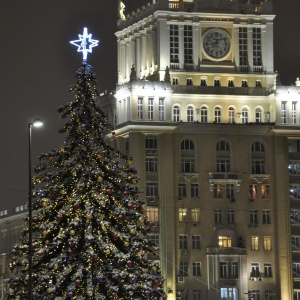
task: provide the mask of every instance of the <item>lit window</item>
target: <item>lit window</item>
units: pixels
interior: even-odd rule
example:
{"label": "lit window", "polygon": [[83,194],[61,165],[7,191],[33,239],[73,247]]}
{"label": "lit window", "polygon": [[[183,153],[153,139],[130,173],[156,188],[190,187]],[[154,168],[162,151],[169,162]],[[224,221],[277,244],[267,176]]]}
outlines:
{"label": "lit window", "polygon": [[159,218],[159,214],[158,207],[152,207],[148,206],[146,212],[147,218],[149,222],[158,222]]}
{"label": "lit window", "polygon": [[179,208],[179,222],[187,222],[187,209],[185,208]]}
{"label": "lit window", "polygon": [[271,241],[271,237],[269,236],[264,236],[263,239],[264,250],[267,251],[271,251],[272,249]]}
{"label": "lit window", "polygon": [[194,208],[192,209],[191,210],[191,221],[194,223],[196,223],[200,222],[200,208]]}
{"label": "lit window", "polygon": [[231,236],[228,236],[222,235],[218,237],[218,243],[219,247],[224,248],[232,247],[232,243]]}
{"label": "lit window", "polygon": [[259,250],[259,237],[257,236],[251,236],[251,250]]}

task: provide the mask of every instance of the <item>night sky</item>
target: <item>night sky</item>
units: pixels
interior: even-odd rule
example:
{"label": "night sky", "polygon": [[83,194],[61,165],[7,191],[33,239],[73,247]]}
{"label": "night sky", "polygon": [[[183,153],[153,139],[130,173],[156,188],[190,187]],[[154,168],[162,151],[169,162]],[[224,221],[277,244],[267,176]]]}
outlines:
{"label": "night sky", "polygon": [[[61,104],[69,102],[73,99],[73,94],[69,92],[69,87],[75,83],[75,72],[81,66],[82,55],[76,52],[76,47],[71,45],[68,41],[77,39],[84,26],[88,28],[94,39],[100,40],[99,46],[93,49],[93,53],[88,56],[88,61],[93,67],[97,75],[99,92],[114,89],[117,77],[116,58],[116,39],[114,34],[117,30],[116,23],[118,14],[117,9],[117,0],[0,0],[0,32],[1,36],[0,57],[0,99],[1,103],[0,116],[1,123],[0,130],[1,141],[0,154],[0,210],[10,209],[27,201],[28,177],[28,123],[37,117],[43,119],[45,123],[44,127],[39,129],[33,129],[32,136],[32,156],[35,165],[37,154],[59,147],[65,138],[57,132],[65,123],[58,118],[57,109]],[[300,19],[297,15],[300,10],[300,0],[294,0],[285,1],[279,0],[274,0],[275,26],[275,70],[280,71],[282,84],[294,84],[296,77],[300,76],[299,37]],[[150,0],[123,0],[128,12],[129,8],[136,9]]]}

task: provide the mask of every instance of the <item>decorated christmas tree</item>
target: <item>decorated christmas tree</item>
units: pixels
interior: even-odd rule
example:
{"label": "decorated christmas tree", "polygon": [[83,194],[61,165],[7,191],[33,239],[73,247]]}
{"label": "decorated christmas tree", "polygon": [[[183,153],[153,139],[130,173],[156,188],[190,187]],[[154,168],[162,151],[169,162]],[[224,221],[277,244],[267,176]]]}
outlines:
{"label": "decorated christmas tree", "polygon": [[[94,103],[98,94],[95,75],[86,60],[87,54],[97,43],[85,29],[83,35],[79,35],[79,40],[72,42],[84,55],[83,63],[76,73],[77,82],[70,90],[76,95],[72,102],[60,107],[58,111],[61,117],[67,120],[60,132],[66,136],[65,141],[61,147],[39,156],[39,163],[35,168],[32,215],[32,285],[29,290],[32,291],[32,299],[78,300],[89,299],[167,299],[163,289],[163,280],[159,266],[155,261],[146,259],[148,255],[154,256],[158,255],[158,248],[146,237],[151,228],[144,214],[145,204],[141,199],[137,185],[138,181],[136,170],[130,166],[131,158],[111,146],[106,136],[112,129],[100,108]],[[7,299],[28,299],[29,239],[29,222],[27,217],[20,242],[13,247],[11,265],[12,277],[9,282]]]}

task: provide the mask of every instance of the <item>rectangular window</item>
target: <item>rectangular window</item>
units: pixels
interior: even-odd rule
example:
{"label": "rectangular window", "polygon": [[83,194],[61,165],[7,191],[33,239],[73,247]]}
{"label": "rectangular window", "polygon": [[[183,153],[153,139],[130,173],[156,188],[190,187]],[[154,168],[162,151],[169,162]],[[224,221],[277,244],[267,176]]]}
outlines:
{"label": "rectangular window", "polygon": [[185,262],[181,262],[179,268],[179,275],[182,276],[188,276],[188,264]]}
{"label": "rectangular window", "polygon": [[300,263],[298,262],[293,262],[293,268],[292,266],[293,270],[293,277],[296,278],[300,278]]}
{"label": "rectangular window", "polygon": [[192,25],[184,25],[184,63],[190,65],[194,64],[193,63],[193,32]]}
{"label": "rectangular window", "polygon": [[225,287],[226,288],[221,288],[220,299],[225,300],[237,300],[239,299],[239,295],[238,290],[237,288]]}
{"label": "rectangular window", "polygon": [[187,78],[187,83],[186,81],[187,86],[192,86],[193,85],[193,81],[192,78]]}
{"label": "rectangular window", "polygon": [[199,250],[201,246],[201,236],[199,235],[193,235],[192,238],[192,249],[196,249]]}
{"label": "rectangular window", "polygon": [[264,236],[263,239],[263,246],[265,251],[271,251],[272,249],[271,241],[271,237],[269,236]]}
{"label": "rectangular window", "polygon": [[159,119],[160,121],[165,120],[165,109],[164,98],[159,98]]}
{"label": "rectangular window", "polygon": [[264,263],[264,276],[267,277],[272,277],[272,267],[271,263]]}
{"label": "rectangular window", "polygon": [[179,82],[177,77],[173,77],[173,80],[172,81],[173,85],[177,85],[175,86],[179,85]]}
{"label": "rectangular window", "polygon": [[200,208],[192,208],[191,211],[191,221],[194,223],[199,223],[200,221]]}
{"label": "rectangular window", "polygon": [[292,209],[290,213],[291,223],[294,224],[300,224],[300,210],[298,210]]}
{"label": "rectangular window", "polygon": [[149,197],[158,197],[158,183],[156,182],[146,182],[146,196]]}
{"label": "rectangular window", "polygon": [[150,150],[151,149],[157,149],[157,136],[152,135],[148,135],[147,137],[146,135],[145,144],[146,149]]}
{"label": "rectangular window", "polygon": [[199,289],[194,289],[193,292],[193,300],[201,300],[201,290]]}
{"label": "rectangular window", "polygon": [[173,63],[178,64],[179,62],[179,27],[178,25],[170,24],[170,61],[171,65]]}
{"label": "rectangular window", "polygon": [[251,263],[251,277],[260,277],[259,264],[260,263]]}
{"label": "rectangular window", "polygon": [[191,173],[195,172],[195,160],[194,158],[186,157],[182,157],[181,160],[181,172],[186,173]]}
{"label": "rectangular window", "polygon": [[258,211],[255,209],[251,209],[250,212],[250,223],[253,224],[258,224]]}
{"label": "rectangular window", "polygon": [[238,263],[236,262],[232,262],[226,261],[228,262],[220,262],[220,278],[226,278],[231,279],[238,278]]}
{"label": "rectangular window", "polygon": [[231,236],[221,235],[222,236],[218,236],[218,246],[221,248],[225,248],[229,247],[228,248],[232,247],[232,243]]}
{"label": "rectangular window", "polygon": [[202,87],[206,87],[207,85],[206,79],[200,79],[200,86]]}
{"label": "rectangular window", "polygon": [[252,174],[265,174],[265,160],[263,159],[255,159],[253,158],[251,162],[252,164]]}
{"label": "rectangular window", "polygon": [[259,250],[259,237],[257,236],[251,236],[251,250]]}
{"label": "rectangular window", "polygon": [[154,207],[148,206],[146,212],[147,220],[150,222],[158,222],[159,218],[159,214],[158,207]]}
{"label": "rectangular window", "polygon": [[240,67],[243,67],[248,66],[248,48],[247,41],[248,43],[247,32],[247,28],[245,27],[240,27],[239,30],[239,63]]}
{"label": "rectangular window", "polygon": [[297,102],[292,102],[292,124],[297,124]]}
{"label": "rectangular window", "polygon": [[154,118],[154,98],[148,98],[148,120],[153,120]]}
{"label": "rectangular window", "polygon": [[146,172],[152,172],[150,173],[157,172],[157,168],[158,164],[157,157],[146,157]]}
{"label": "rectangular window", "polygon": [[214,86],[216,87],[220,87],[221,86],[220,81],[219,79],[215,79],[214,82]]}
{"label": "rectangular window", "polygon": [[184,290],[180,292],[180,300],[189,300],[189,294],[188,290]]}
{"label": "rectangular window", "polygon": [[227,221],[230,225],[231,224],[235,223],[235,210],[233,209],[228,209],[227,212]]}
{"label": "rectangular window", "polygon": [[201,276],[201,262],[193,262],[193,276]]}
{"label": "rectangular window", "polygon": [[230,159],[228,158],[217,158],[216,162],[217,168],[217,172],[230,172]]}
{"label": "rectangular window", "polygon": [[261,300],[260,294],[260,290],[252,290],[251,293],[252,298],[250,299],[257,300]]}
{"label": "rectangular window", "polygon": [[293,235],[292,238],[292,250],[295,251],[300,251],[300,236],[298,235]]}
{"label": "rectangular window", "polygon": [[179,208],[179,222],[187,222],[187,209],[185,208]]}
{"label": "rectangular window", "polygon": [[178,187],[178,193],[179,199],[181,199],[185,197],[187,197],[187,193],[186,184],[179,184]]}
{"label": "rectangular window", "polygon": [[138,120],[142,120],[143,118],[143,98],[138,98]]}
{"label": "rectangular window", "polygon": [[226,197],[229,199],[233,199],[234,197],[234,184],[226,184]]}
{"label": "rectangular window", "polygon": [[199,197],[199,185],[197,184],[191,184],[191,196],[192,198],[197,197]]}
{"label": "rectangular window", "polygon": [[147,234],[148,239],[152,242],[157,246],[159,246],[159,234],[158,234],[150,233],[152,234]]}
{"label": "rectangular window", "polygon": [[268,184],[263,184],[262,183],[261,188],[262,199],[270,199],[270,185]]}
{"label": "rectangular window", "polygon": [[188,246],[188,235],[184,234],[180,234],[179,237],[179,249],[183,250],[187,250]]}
{"label": "rectangular window", "polygon": [[[274,300],[275,293],[273,292],[275,291],[269,290],[265,290],[265,299],[268,300]],[[298,298],[294,298],[294,300],[298,300]]]}
{"label": "rectangular window", "polygon": [[281,102],[281,123],[283,124],[287,124],[287,103],[285,102]]}
{"label": "rectangular window", "polygon": [[271,214],[270,210],[263,210],[262,213],[263,220],[263,224],[271,224]]}
{"label": "rectangular window", "polygon": [[255,184],[250,184],[249,187],[249,200],[254,199],[258,198],[257,197],[257,185]]}
{"label": "rectangular window", "polygon": [[214,198],[222,198],[222,185],[220,184],[214,184],[213,191],[214,189]]}
{"label": "rectangular window", "polygon": [[253,66],[262,66],[262,62],[261,45],[261,28],[256,28],[255,26],[253,29]]}
{"label": "rectangular window", "polygon": [[[289,169],[289,174],[299,175],[300,173],[300,161],[298,160],[290,160],[289,162],[288,171]],[[299,196],[296,197],[299,199],[300,199],[300,192],[299,194],[297,191],[297,195],[299,195]],[[298,190],[300,191],[299,185],[297,189]]]}
{"label": "rectangular window", "polygon": [[218,209],[214,211],[215,213],[215,223],[217,224],[221,224],[222,222],[222,217],[223,211],[220,209]]}

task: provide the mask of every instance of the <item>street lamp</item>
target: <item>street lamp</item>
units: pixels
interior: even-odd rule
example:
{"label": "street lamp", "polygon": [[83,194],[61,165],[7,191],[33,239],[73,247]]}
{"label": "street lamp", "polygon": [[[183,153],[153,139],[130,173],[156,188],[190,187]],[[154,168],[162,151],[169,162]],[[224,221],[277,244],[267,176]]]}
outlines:
{"label": "street lamp", "polygon": [[29,139],[28,143],[29,147],[29,186],[28,205],[29,219],[28,219],[29,241],[28,254],[29,266],[28,270],[29,274],[28,283],[28,300],[32,300],[32,172],[31,151],[31,135],[32,127],[39,127],[43,126],[43,122],[41,120],[37,118],[32,121],[34,122],[28,123],[29,135]]}

